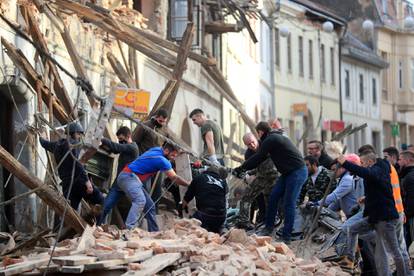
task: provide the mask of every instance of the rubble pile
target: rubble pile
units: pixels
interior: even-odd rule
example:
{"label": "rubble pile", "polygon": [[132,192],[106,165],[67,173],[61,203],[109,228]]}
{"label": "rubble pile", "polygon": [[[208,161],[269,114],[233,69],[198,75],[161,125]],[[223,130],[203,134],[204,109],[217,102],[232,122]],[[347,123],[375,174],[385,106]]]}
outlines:
{"label": "rubble pile", "polygon": [[[123,275],[153,275],[159,273],[172,273],[168,275],[321,275],[348,275],[338,267],[330,263],[323,263],[314,257],[310,260],[306,260],[296,257],[286,244],[272,241],[271,237],[248,236],[244,230],[233,229],[223,236],[209,232],[200,227],[200,221],[192,219],[167,220],[164,231],[151,233],[141,229],[127,230],[118,230],[112,226],[98,227],[87,227],[81,237],[63,241],[59,243],[52,253],[52,248],[46,248],[43,253],[38,253],[20,257],[3,259],[4,270],[0,270],[0,275],[15,275],[30,271],[32,276],[34,272],[43,273],[47,268],[49,272],[74,273],[81,273],[85,271],[97,271],[118,269],[127,271]],[[53,255],[51,264],[47,267],[51,253]]]}

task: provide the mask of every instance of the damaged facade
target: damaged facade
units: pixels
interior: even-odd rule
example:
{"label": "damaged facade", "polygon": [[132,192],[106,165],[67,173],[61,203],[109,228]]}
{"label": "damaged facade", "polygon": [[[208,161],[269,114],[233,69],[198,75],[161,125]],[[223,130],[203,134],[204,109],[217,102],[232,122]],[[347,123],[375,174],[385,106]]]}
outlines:
{"label": "damaged facade", "polygon": [[[226,55],[228,48],[224,46],[222,34],[231,31],[241,38],[247,45],[252,43],[253,47],[259,49],[258,44],[250,42],[255,35],[246,31],[243,22],[225,23],[229,14],[224,14],[213,4],[201,5],[201,1],[102,1],[101,6],[112,11],[112,16],[120,22],[130,23],[139,28],[148,28],[148,32],[163,38],[180,43],[189,17],[193,18],[195,31],[193,37],[192,52],[215,60],[220,69],[226,68]],[[135,79],[133,84],[126,84],[151,92],[150,107],[156,103],[158,97],[171,77],[171,72],[166,63],[163,65],[147,55],[123,43],[95,25],[77,17],[73,11],[63,9],[61,16],[84,66],[89,81],[98,96],[107,96],[112,86],[120,84],[119,76],[112,69],[108,57],[111,53]],[[17,69],[2,47],[1,60],[2,73],[1,98],[1,121],[5,127],[1,130],[1,145],[18,159],[28,169],[42,180],[46,177],[47,156],[38,143],[37,134],[31,131],[29,135],[25,127],[34,125],[34,115],[40,111],[45,118],[49,118],[48,104],[43,104],[21,71]],[[225,107],[223,95],[223,84],[208,72],[203,64],[189,58],[173,107],[169,128],[196,152],[201,152],[200,131],[187,116],[193,108],[202,108],[209,118],[222,125],[236,123],[239,135],[234,142],[234,146],[228,157],[242,155],[242,149],[239,145],[242,134],[247,128],[235,109],[229,114],[229,106]],[[68,51],[59,29],[44,12],[40,13],[29,1],[10,1],[2,7],[4,16],[13,22],[18,23],[27,34],[31,33],[26,23],[27,14],[22,14],[21,5],[30,10],[43,35],[50,53],[61,65],[75,75],[78,71]],[[17,230],[30,233],[40,223],[49,225],[52,221],[44,221],[44,213],[47,209],[35,195],[31,194],[28,199],[20,200],[4,207],[6,216],[2,216],[2,230]],[[5,22],[0,21],[0,36],[20,50],[48,85],[52,82],[48,68],[44,68],[43,59],[32,45],[14,33]],[[77,105],[75,112],[79,117],[82,124],[87,128],[93,111],[85,94],[68,75],[59,70],[62,81],[68,94],[69,104]],[[95,173],[98,182],[106,187],[114,177],[114,172],[107,169],[113,167],[114,157],[100,153],[86,166]],[[29,190],[18,179],[11,177],[10,182],[1,194],[3,201]],[[257,110],[264,101],[269,105],[263,118],[269,118],[273,111],[270,103],[258,97],[253,105]],[[114,118],[111,122],[113,131],[121,125],[132,126],[130,122]],[[4,167],[1,171],[2,188],[10,175]],[[230,136],[230,128],[224,128],[227,141]],[[252,3],[250,8],[257,13],[257,3]],[[55,117],[53,121],[55,127],[61,126]],[[242,12],[243,20],[252,20]],[[103,16],[107,16],[106,11],[102,9]],[[15,110],[13,98],[18,106]],[[255,20],[259,22],[260,18],[256,16]],[[97,162],[106,165],[97,166]],[[215,18],[218,14],[223,18]],[[13,229],[6,228],[11,225]]]}

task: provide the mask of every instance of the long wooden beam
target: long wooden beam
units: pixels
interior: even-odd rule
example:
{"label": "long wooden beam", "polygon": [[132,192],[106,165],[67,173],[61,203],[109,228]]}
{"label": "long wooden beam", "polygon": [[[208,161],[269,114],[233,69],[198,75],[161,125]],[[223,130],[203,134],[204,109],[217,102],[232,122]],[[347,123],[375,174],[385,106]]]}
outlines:
{"label": "long wooden beam", "polygon": [[65,224],[69,227],[75,229],[78,233],[82,233],[86,225],[86,223],[70,205],[58,192],[42,182],[42,181],[29,171],[17,160],[0,145],[0,163],[26,186],[32,190],[36,189],[35,193],[58,214],[62,216],[66,207],[65,220]]}
{"label": "long wooden beam", "polygon": [[[42,58],[44,66],[48,64],[50,72],[54,78],[53,87],[56,94],[64,107],[66,112],[69,113],[71,112],[73,106],[68,93],[58,72],[56,65],[47,58]],[[37,20],[35,18],[32,8],[28,6],[22,5],[20,7],[21,13],[25,15],[24,18],[29,29],[29,33],[33,39],[33,42],[37,44],[42,50],[50,55],[50,53],[43,35],[40,30]]]}
{"label": "long wooden beam", "polygon": [[61,124],[67,124],[72,119],[68,116],[59,99],[51,99],[53,96],[49,89],[45,84],[42,79],[37,73],[30,63],[21,51],[12,45],[6,40],[2,36],[1,41],[2,44],[5,48],[7,54],[15,65],[21,70],[32,87],[34,88],[38,87],[40,89],[43,100],[47,105],[51,100],[53,108],[53,113],[55,117]]}
{"label": "long wooden beam", "polygon": [[[120,24],[108,14],[94,10],[91,6],[95,7],[94,5],[89,3],[89,7],[71,0],[56,0],[55,3],[58,7],[74,12],[79,17],[99,27],[121,41],[129,45],[154,60],[167,67],[171,68],[175,65],[176,61],[175,57],[171,54],[157,45],[155,45],[146,39],[139,38],[127,28],[123,28],[121,24]],[[96,9],[105,10],[96,5]]]}
{"label": "long wooden beam", "polygon": [[154,114],[159,108],[163,107],[168,110],[169,114],[171,114],[180,83],[186,67],[187,58],[191,48],[193,35],[194,31],[194,25],[191,21],[187,26],[185,31],[183,35],[183,39],[181,43],[177,58],[177,63],[172,73],[172,79],[170,79],[158,98],[149,115],[149,117],[153,116]]}
{"label": "long wooden beam", "polygon": [[126,84],[129,88],[135,88],[135,83],[133,79],[132,79],[118,59],[110,52],[107,53],[107,58],[113,69],[115,73],[121,81],[122,82]]}

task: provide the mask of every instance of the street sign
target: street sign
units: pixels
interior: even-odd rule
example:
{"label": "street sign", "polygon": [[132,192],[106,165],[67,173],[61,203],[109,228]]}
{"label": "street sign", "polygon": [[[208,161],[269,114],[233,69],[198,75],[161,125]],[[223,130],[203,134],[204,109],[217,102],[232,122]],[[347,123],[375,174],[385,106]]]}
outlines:
{"label": "street sign", "polygon": [[307,103],[297,103],[292,105],[294,115],[297,116],[307,116],[308,114],[308,108]]}
{"label": "street sign", "polygon": [[[139,119],[141,119],[146,116],[149,112],[149,108],[150,98],[151,93],[147,91],[141,89],[119,88],[115,88],[115,97],[114,106],[120,108],[125,109],[132,113],[132,117]],[[117,114],[115,111],[114,113],[115,117]]]}
{"label": "street sign", "polygon": [[400,128],[398,123],[395,123],[391,124],[391,134],[393,137],[397,137],[400,136]]}

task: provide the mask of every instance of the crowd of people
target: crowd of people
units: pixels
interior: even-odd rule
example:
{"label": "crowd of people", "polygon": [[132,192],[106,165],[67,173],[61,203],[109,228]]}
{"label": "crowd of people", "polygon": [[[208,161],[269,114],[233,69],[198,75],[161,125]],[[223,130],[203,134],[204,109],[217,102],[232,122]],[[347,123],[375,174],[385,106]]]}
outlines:
{"label": "crowd of people", "polygon": [[[355,153],[346,154],[333,159],[327,155],[321,142],[316,140],[307,142],[307,153],[305,157],[285,134],[278,120],[268,122],[259,122],[256,126],[257,137],[252,133],[247,133],[243,138],[246,149],[244,162],[231,173],[242,176],[248,185],[241,197],[235,227],[250,230],[256,229],[260,222],[263,226],[257,234],[274,236],[275,219],[283,212],[283,227],[276,233],[275,238],[290,244],[297,210],[309,206],[321,206],[343,214],[344,222],[335,248],[340,257],[339,264],[350,269],[355,266],[357,252],[361,255],[364,269],[370,268],[377,275],[390,275],[389,256],[393,258],[397,275],[409,275],[411,266],[408,248],[414,240],[414,151],[408,149],[401,151],[394,147],[383,148],[382,158],[372,145],[364,145]],[[53,142],[40,138],[41,145],[53,154],[59,166],[58,171],[64,193],[73,208],[77,209],[82,198],[94,203],[103,205],[103,211],[97,218],[98,225],[105,223],[109,212],[124,197],[130,198],[131,204],[124,217],[125,227],[131,229],[141,224],[143,217],[147,222],[147,230],[157,232],[159,228],[156,220],[157,204],[162,194],[161,187],[166,180],[173,184],[188,187],[184,197],[177,196],[177,206],[185,209],[192,200],[196,199],[196,211],[192,216],[202,221],[202,227],[214,232],[221,233],[226,224],[228,188],[226,180],[228,171],[224,166],[224,147],[222,131],[217,123],[208,119],[201,109],[195,109],[188,116],[199,129],[203,142],[202,158],[208,161],[208,169],[195,176],[189,181],[177,175],[174,169],[174,161],[180,151],[176,144],[164,141],[162,137],[169,137],[165,127],[169,116],[167,110],[161,109],[133,133],[126,127],[122,127],[117,131],[118,143],[102,138],[101,147],[111,153],[119,155],[117,177],[105,198],[89,179],[83,164],[78,159],[80,138],[83,133],[82,127],[76,123],[69,124],[66,138]],[[252,204],[259,206],[259,213],[253,221]]]}

